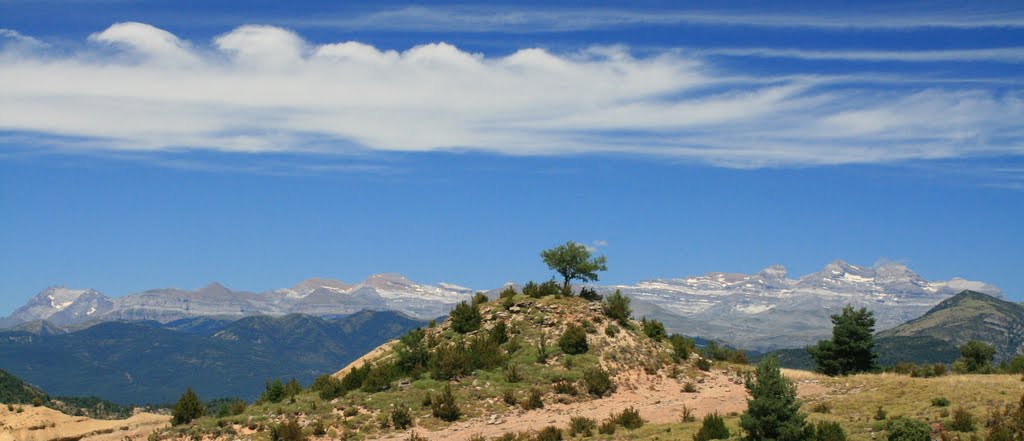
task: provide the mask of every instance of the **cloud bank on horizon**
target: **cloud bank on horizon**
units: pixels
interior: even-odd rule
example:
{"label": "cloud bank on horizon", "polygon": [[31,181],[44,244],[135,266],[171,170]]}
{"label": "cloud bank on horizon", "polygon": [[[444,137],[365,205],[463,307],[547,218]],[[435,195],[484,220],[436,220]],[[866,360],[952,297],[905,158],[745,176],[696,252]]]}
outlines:
{"label": "cloud bank on horizon", "polygon": [[[769,75],[739,68],[716,57],[775,58],[917,63],[960,61],[1024,64],[1024,47],[1012,47],[923,51],[746,48],[634,50],[627,46],[591,46],[565,52],[527,46],[502,55],[475,53],[438,40],[395,51],[356,41],[315,43],[286,28],[268,25],[243,25],[207,41],[188,40],[146,23],[121,21],[69,47],[51,47],[43,37],[23,35],[7,28],[0,33],[0,136],[37,135],[40,145],[65,151],[159,152],[194,149],[248,153],[353,154],[369,151],[471,151],[515,155],[611,154],[651,157],[740,168],[893,163],[911,161],[1024,156],[1024,97],[1019,80],[997,79],[998,86],[977,82],[858,73],[805,73]],[[973,26],[1024,27],[1014,19],[992,22],[978,18]],[[823,21],[811,25],[825,27],[853,26]]]}

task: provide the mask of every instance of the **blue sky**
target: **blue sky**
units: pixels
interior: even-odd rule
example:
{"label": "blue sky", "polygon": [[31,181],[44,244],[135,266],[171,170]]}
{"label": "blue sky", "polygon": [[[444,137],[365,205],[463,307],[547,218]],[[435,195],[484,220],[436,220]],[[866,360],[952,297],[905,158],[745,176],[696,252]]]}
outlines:
{"label": "blue sky", "polygon": [[401,272],[414,280],[490,288],[509,280],[548,278],[538,250],[569,240],[595,244],[610,260],[603,281],[615,283],[716,271],[753,272],[772,264],[785,264],[794,277],[813,271],[837,258],[864,265],[889,260],[904,262],[928,279],[963,277],[998,285],[1013,299],[1024,300],[1024,97],[1024,9],[1013,3],[890,3],[867,10],[840,3],[791,3],[771,8],[760,2],[585,4],[577,2],[300,4],[264,2],[0,2],[0,311],[5,314],[48,285],[95,288],[114,296],[167,285],[193,289],[215,280],[235,289],[262,290],[288,286],[313,275],[355,281],[377,272]]}

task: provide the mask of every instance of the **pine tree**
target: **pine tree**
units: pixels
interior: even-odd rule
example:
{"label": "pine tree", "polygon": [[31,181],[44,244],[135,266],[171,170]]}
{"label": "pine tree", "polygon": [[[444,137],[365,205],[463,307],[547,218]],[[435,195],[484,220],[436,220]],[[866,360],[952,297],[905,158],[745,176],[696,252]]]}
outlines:
{"label": "pine tree", "polygon": [[480,328],[482,320],[482,316],[477,305],[471,305],[463,301],[457,305],[451,312],[450,317],[452,324],[452,328],[454,331],[462,334],[474,331]]}
{"label": "pine tree", "polygon": [[431,404],[432,410],[432,415],[437,418],[450,422],[455,421],[460,417],[461,411],[458,406],[453,395],[450,384],[447,384],[441,396],[434,399]]}
{"label": "pine tree", "polygon": [[618,289],[613,294],[607,297],[603,303],[603,308],[605,315],[617,321],[622,325],[628,327],[629,325],[628,321],[632,312],[630,305],[630,299],[622,294]]}
{"label": "pine tree", "polygon": [[830,316],[833,326],[833,339],[820,341],[817,345],[807,348],[808,352],[815,361],[817,371],[830,376],[845,375],[870,371],[876,368],[876,362],[877,355],[873,351],[874,342],[873,338],[875,321],[872,312],[864,308],[856,310],[850,305],[846,305],[840,314]]}
{"label": "pine tree", "polygon": [[795,384],[782,376],[777,359],[772,355],[762,360],[757,367],[755,379],[748,379],[746,386],[751,396],[747,401],[749,407],[741,417],[740,426],[746,433],[746,439],[752,441],[802,441],[811,439],[813,435],[813,427],[808,425],[805,420],[806,415],[799,412],[801,403],[797,400]]}
{"label": "pine tree", "polygon": [[195,419],[205,415],[205,407],[190,387],[188,387],[173,408],[172,417],[172,425],[178,425],[187,424]]}

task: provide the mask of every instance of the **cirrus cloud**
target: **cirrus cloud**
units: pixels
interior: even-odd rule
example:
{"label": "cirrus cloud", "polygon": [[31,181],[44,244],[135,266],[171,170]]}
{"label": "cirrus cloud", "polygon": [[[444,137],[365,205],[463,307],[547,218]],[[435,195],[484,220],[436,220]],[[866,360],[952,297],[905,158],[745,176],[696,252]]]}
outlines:
{"label": "cirrus cloud", "polygon": [[384,50],[357,41],[314,44],[280,27],[246,25],[219,36],[207,45],[186,41],[164,30],[143,23],[119,23],[89,37],[88,44],[64,54],[4,45],[0,57],[0,130],[59,137],[65,149],[69,138],[81,140],[81,147],[131,151],[157,151],[182,148],[240,152],[290,152],[332,154],[365,151],[479,151],[517,155],[604,153],[666,157],[733,167],[800,166],[1024,154],[1019,121],[1024,120],[1024,101],[1019,90],[960,89],[936,87],[874,90],[809,76],[750,81],[685,50],[670,50],[640,58],[625,47],[592,47],[568,54],[528,47],[500,57],[472,53],[443,42],[423,44],[402,51]]}

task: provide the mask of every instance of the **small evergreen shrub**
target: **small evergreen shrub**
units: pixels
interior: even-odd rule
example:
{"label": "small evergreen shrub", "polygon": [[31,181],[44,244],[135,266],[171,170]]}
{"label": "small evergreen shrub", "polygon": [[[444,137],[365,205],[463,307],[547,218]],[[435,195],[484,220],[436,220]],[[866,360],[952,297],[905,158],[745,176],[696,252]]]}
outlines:
{"label": "small evergreen shrub", "polygon": [[582,327],[575,324],[570,324],[566,329],[560,338],[558,343],[563,352],[567,354],[574,355],[586,353],[589,349],[586,338],[586,334]]}
{"label": "small evergreen shrub", "polygon": [[507,324],[503,320],[498,322],[489,330],[488,334],[489,338],[499,345],[504,344],[509,340],[508,329]]}
{"label": "small evergreen shrub", "polygon": [[173,407],[171,425],[180,425],[187,424],[193,420],[205,415],[206,408],[189,386]]}
{"label": "small evergreen shrub", "polygon": [[522,346],[522,342],[520,336],[516,336],[509,339],[509,341],[505,343],[505,349],[507,354],[511,356],[520,350]]}
{"label": "small evergreen shrub", "polygon": [[889,429],[888,441],[931,441],[931,429],[927,424],[917,419],[906,417],[900,417],[892,420],[889,425]]}
{"label": "small evergreen shrub", "polygon": [[346,391],[343,389],[341,380],[334,378],[332,375],[327,374],[317,377],[309,389],[318,393],[321,399],[325,401],[330,401],[345,394]]}
{"label": "small evergreen shrub", "polygon": [[543,282],[539,287],[539,293],[540,297],[557,296],[563,293],[561,285],[553,279]]}
{"label": "small evergreen shrub", "polygon": [[266,381],[264,391],[259,398],[258,402],[280,403],[286,396],[284,385],[279,379],[275,379],[272,381]]}
{"label": "small evergreen shrub", "polygon": [[876,412],[874,416],[874,420],[879,421],[885,420],[887,417],[887,412],[882,406],[878,406]]}
{"label": "small evergreen shrub", "polygon": [[693,339],[677,334],[673,334],[668,339],[672,347],[673,351],[672,355],[674,360],[677,362],[681,362],[687,360],[692,353],[696,351],[696,345]]}
{"label": "small evergreen shrub", "polygon": [[477,305],[471,305],[463,301],[456,305],[450,314],[451,326],[454,331],[463,334],[478,330],[482,322],[482,316]]}
{"label": "small evergreen shrub", "polygon": [[712,362],[708,359],[701,357],[696,360],[694,364],[699,370],[704,371],[710,371],[712,366]]}
{"label": "small evergreen shrub", "polygon": [[610,394],[615,390],[615,386],[608,372],[599,367],[595,367],[584,370],[583,377],[583,381],[588,393],[596,397],[603,397]]}
{"label": "small evergreen shrub", "polygon": [[597,291],[588,287],[582,287],[578,296],[588,301],[595,302],[599,302],[602,300],[602,296],[596,292]]}
{"label": "small evergreen shrub", "polygon": [[553,389],[555,393],[564,395],[575,396],[579,393],[576,387],[571,383],[563,379],[557,381],[553,383]]}
{"label": "small evergreen shrub", "polygon": [[471,302],[473,306],[477,306],[488,302],[489,300],[487,296],[482,292],[477,292],[472,298]]}
{"label": "small evergreen shrub", "polygon": [[975,429],[975,421],[973,415],[968,411],[962,407],[957,407],[952,414],[952,419],[948,425],[948,429],[960,432],[973,432]]}
{"label": "small evergreen shrub", "polygon": [[641,417],[639,412],[635,407],[630,407],[613,416],[616,423],[618,425],[629,430],[633,430],[642,427],[645,421]]}
{"label": "small evergreen shrub", "polygon": [[398,407],[391,411],[390,419],[394,427],[399,430],[404,430],[413,426],[413,418],[410,411],[404,407]]}
{"label": "small evergreen shrub", "polygon": [[547,426],[537,433],[535,437],[534,436],[534,441],[563,441],[563,435],[562,430],[554,426]]}
{"label": "small evergreen shrub", "polygon": [[364,380],[361,390],[367,393],[372,393],[384,391],[391,388],[391,381],[392,365],[385,363],[377,363],[370,368],[369,372]]}
{"label": "small evergreen shrub", "polygon": [[704,416],[700,430],[693,436],[693,441],[705,441],[721,439],[728,439],[731,434],[726,426],[723,418],[716,412]]}
{"label": "small evergreen shrub", "polygon": [[838,422],[830,421],[820,421],[815,426],[813,441],[846,441],[846,434],[843,428]]}
{"label": "small evergreen shrub", "polygon": [[685,423],[694,422],[696,421],[696,417],[693,414],[693,409],[689,408],[683,403],[682,408],[681,422]]}
{"label": "small evergreen shrub", "polygon": [[603,310],[605,315],[611,319],[618,321],[621,326],[629,326],[629,318],[632,312],[630,305],[630,299],[622,294],[618,289],[614,293],[606,298],[603,303]]}
{"label": "small evergreen shrub", "polygon": [[431,377],[436,380],[449,381],[465,375],[469,372],[470,362],[467,352],[464,346],[460,344],[451,343],[438,345],[434,350],[429,363]]}
{"label": "small evergreen shrub", "polygon": [[539,337],[537,345],[537,362],[542,364],[546,363],[549,356],[547,342],[547,336],[545,332],[542,332]]}
{"label": "small evergreen shrub", "polygon": [[619,327],[612,323],[609,323],[605,328],[605,334],[609,337],[613,338],[617,335],[619,331]]}
{"label": "small evergreen shrub", "polygon": [[950,405],[950,400],[944,397],[936,397],[938,398],[933,398],[931,401],[931,405],[934,407],[946,407]]}
{"label": "small evergreen shrub", "polygon": [[461,414],[461,411],[452,392],[450,384],[448,384],[440,396],[435,398],[431,403],[432,415],[435,417],[445,421],[452,422],[458,420]]}
{"label": "small evergreen shrub", "polygon": [[539,298],[541,297],[539,284],[538,286],[534,281],[529,281],[524,285],[522,290],[523,294],[529,297],[534,298]]}
{"label": "small evergreen shrub", "polygon": [[617,425],[614,419],[610,418],[601,423],[601,424],[598,428],[598,433],[604,435],[614,435],[617,429]]}
{"label": "small evergreen shrub", "polygon": [[525,410],[531,410],[543,408],[544,404],[542,400],[542,394],[540,390],[535,388],[532,388],[529,393],[526,403],[521,404]]}
{"label": "small evergreen shrub", "polygon": [[811,411],[815,413],[819,413],[826,414],[831,412],[831,407],[828,403],[823,401],[816,404],[812,407]]}
{"label": "small evergreen shrub", "polygon": [[503,394],[503,400],[506,405],[510,406],[514,406],[517,402],[516,396],[512,390],[505,390]]}
{"label": "small evergreen shrub", "polygon": [[504,371],[505,375],[505,380],[510,383],[517,383],[521,381],[523,377],[518,368],[518,365],[512,363],[507,366]]}
{"label": "small evergreen shrub", "polygon": [[656,341],[660,341],[665,338],[667,338],[667,334],[663,323],[656,320],[647,320],[645,316],[641,321],[642,330],[647,337]]}
{"label": "small evergreen shrub", "polygon": [[597,428],[596,420],[580,416],[570,418],[568,434],[570,437],[574,437],[578,435],[584,437],[589,437],[593,436],[594,432]]}
{"label": "small evergreen shrub", "polygon": [[312,432],[314,436],[321,437],[327,435],[327,430],[322,420],[319,419],[314,422]]}
{"label": "small evergreen shrub", "polygon": [[692,382],[688,382],[684,384],[683,388],[683,392],[688,393],[696,393],[698,390],[696,384]]}
{"label": "small evergreen shrub", "polygon": [[277,425],[272,426],[270,432],[270,441],[303,441],[306,439],[298,422],[293,418],[285,421]]}

